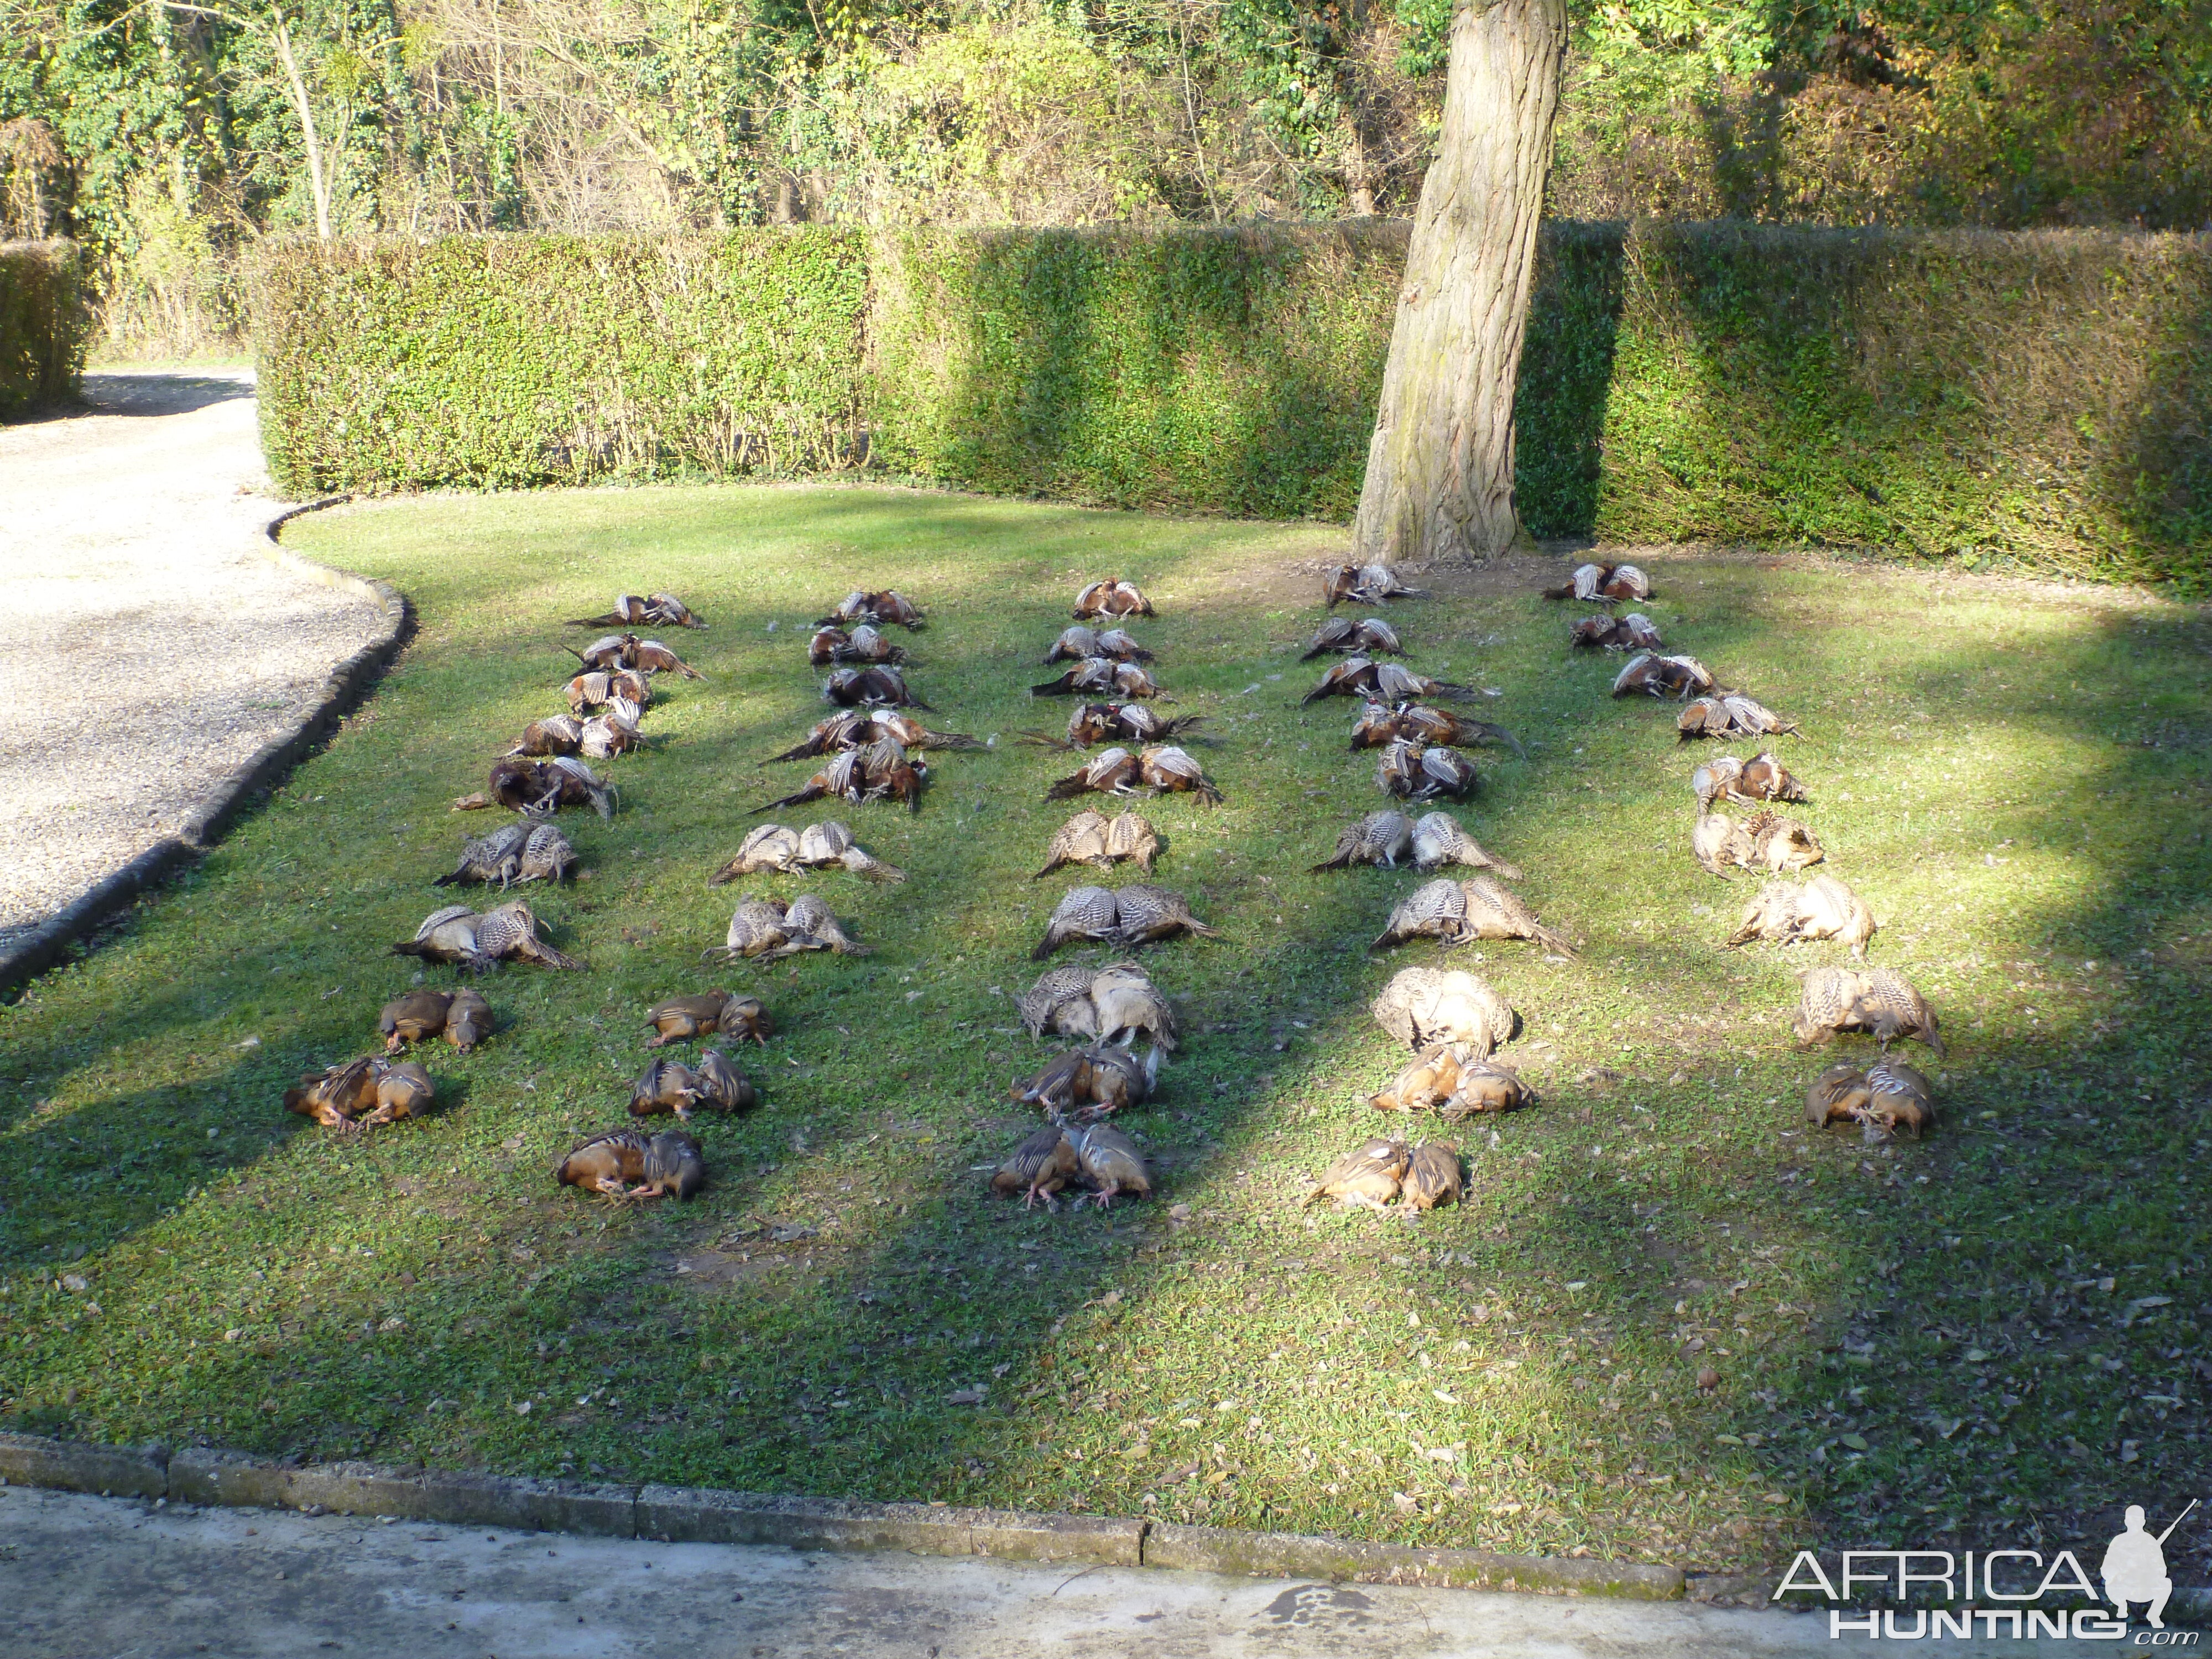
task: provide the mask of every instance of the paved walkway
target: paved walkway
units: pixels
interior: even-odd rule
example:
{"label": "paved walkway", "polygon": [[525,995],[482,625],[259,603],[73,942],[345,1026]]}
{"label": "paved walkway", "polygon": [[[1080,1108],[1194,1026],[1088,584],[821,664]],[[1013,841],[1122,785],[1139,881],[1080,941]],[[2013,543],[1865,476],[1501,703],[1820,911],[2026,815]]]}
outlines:
{"label": "paved walkway", "polygon": [[86,376],[87,412],[0,428],[0,944],[43,921],[178,829],[181,818],[264,744],[299,728],[333,668],[372,641],[380,620],[375,605],[354,592],[319,585],[253,555],[259,526],[282,507],[267,495],[250,372],[210,371]]}
{"label": "paved walkway", "polygon": [[[461,1659],[805,1659],[843,1653],[878,1659],[1480,1659],[1504,1655],[1562,1659],[1765,1659],[1836,1652],[1824,1618],[1699,1607],[1368,1586],[1305,1585],[1140,1569],[1070,1570],[891,1553],[840,1554],[480,1531],[256,1510],[155,1510],[149,1503],[11,1487],[0,1490],[0,1651],[13,1659],[313,1659],[320,1653]],[[1936,1644],[1948,1656],[2071,1652],[2074,1644]]]}

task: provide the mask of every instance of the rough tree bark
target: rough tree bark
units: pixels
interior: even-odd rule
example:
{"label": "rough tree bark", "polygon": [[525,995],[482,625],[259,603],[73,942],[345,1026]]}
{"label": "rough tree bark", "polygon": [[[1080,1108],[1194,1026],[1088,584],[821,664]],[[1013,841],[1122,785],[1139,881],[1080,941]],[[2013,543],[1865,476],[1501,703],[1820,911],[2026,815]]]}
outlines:
{"label": "rough tree bark", "polygon": [[1568,31],[1566,0],[1462,0],[1452,23],[1443,127],[1419,200],[1354,531],[1356,556],[1363,562],[1420,562],[1487,557],[1506,550],[1520,531],[1514,498],[1513,404]]}

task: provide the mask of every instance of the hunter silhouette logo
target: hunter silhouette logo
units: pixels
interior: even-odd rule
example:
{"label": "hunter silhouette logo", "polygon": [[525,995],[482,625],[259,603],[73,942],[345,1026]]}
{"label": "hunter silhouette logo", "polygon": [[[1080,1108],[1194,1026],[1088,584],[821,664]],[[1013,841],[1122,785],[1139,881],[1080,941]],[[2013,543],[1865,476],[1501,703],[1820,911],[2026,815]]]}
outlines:
{"label": "hunter silhouette logo", "polygon": [[2193,1500],[2164,1531],[2154,1537],[2146,1531],[2146,1512],[2141,1505],[2130,1505],[2124,1512],[2124,1530],[2110,1543],[2100,1568],[2107,1601],[2113,1606],[2115,1616],[2124,1622],[2130,1616],[2130,1603],[2148,1602],[2148,1621],[2154,1629],[2164,1630],[2163,1613],[2173,1587],[2166,1566],[2162,1545],[2197,1504]]}

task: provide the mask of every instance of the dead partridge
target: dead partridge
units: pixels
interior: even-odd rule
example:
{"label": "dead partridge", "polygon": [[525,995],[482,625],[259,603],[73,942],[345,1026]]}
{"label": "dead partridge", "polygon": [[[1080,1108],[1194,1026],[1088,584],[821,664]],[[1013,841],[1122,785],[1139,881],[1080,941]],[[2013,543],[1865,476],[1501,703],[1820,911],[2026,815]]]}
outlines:
{"label": "dead partridge", "polygon": [[1371,1013],[1396,1040],[1417,1052],[1437,1042],[1465,1042],[1486,1056],[1512,1036],[1517,1018],[1510,1005],[1482,979],[1463,971],[1413,967],[1399,971],[1370,1006]]}
{"label": "dead partridge", "polygon": [[453,992],[444,1030],[446,1040],[460,1053],[469,1053],[494,1030],[494,1020],[490,1008],[483,996],[472,988],[464,987]]}
{"label": "dead partridge", "polygon": [[1588,562],[1576,568],[1566,583],[1541,590],[1543,597],[1553,599],[1574,599],[1588,602],[1607,600],[1642,602],[1652,595],[1649,577],[1638,568],[1631,564],[1611,565]]}
{"label": "dead partridge", "polygon": [[744,1073],[720,1050],[710,1048],[702,1053],[694,1073],[698,1085],[695,1103],[728,1114],[748,1110],[757,1103],[757,1091]]}
{"label": "dead partridge", "polygon": [[1399,860],[1411,854],[1414,828],[1411,819],[1393,810],[1366,814],[1340,832],[1332,857],[1310,867],[1310,873],[1370,864],[1395,870]]}
{"label": "dead partridge", "polygon": [[1517,866],[1493,858],[1476,843],[1449,813],[1439,811],[1425,815],[1413,825],[1413,852],[1415,868],[1427,872],[1451,863],[1485,869],[1501,878],[1512,880],[1521,879],[1523,872]]}
{"label": "dead partridge", "polygon": [[1300,660],[1309,660],[1325,653],[1356,653],[1365,655],[1405,654],[1398,635],[1387,622],[1373,617],[1356,621],[1332,617],[1326,618],[1310,640]]}
{"label": "dead partridge", "polygon": [[1383,563],[1356,564],[1347,563],[1338,568],[1324,578],[1324,608],[1332,609],[1338,604],[1348,600],[1361,604],[1379,604],[1395,598],[1427,597],[1427,591],[1405,586],[1393,567]]}
{"label": "dead partridge", "polygon": [[1434,1139],[1422,1144],[1410,1153],[1401,1183],[1402,1200],[1418,1212],[1455,1204],[1462,1194],[1460,1151],[1455,1143]]}
{"label": "dead partridge", "polygon": [[653,1006],[647,1012],[648,1030],[653,1033],[644,1044],[649,1049],[662,1048],[672,1042],[719,1034],[742,1040],[750,1037],[763,1044],[772,1025],[758,998],[734,995],[720,988],[704,994],[676,998]]}
{"label": "dead partridge", "polygon": [[600,1132],[574,1146],[554,1169],[554,1176],[560,1184],[579,1186],[611,1198],[625,1197],[629,1182],[643,1180],[648,1138],[637,1129],[624,1127]]}
{"label": "dead partridge", "polygon": [[363,1127],[376,1127],[423,1115],[435,1097],[431,1078],[418,1062],[406,1061],[395,1064],[380,1063],[374,1109],[361,1121]]}
{"label": "dead partridge", "polygon": [[1899,1058],[1887,1054],[1866,1072],[1870,1094],[1864,1131],[1867,1139],[1888,1139],[1900,1133],[1916,1140],[1934,1125],[1931,1085],[1924,1075]]}
{"label": "dead partridge", "polygon": [[1054,1117],[1067,1115],[1091,1117],[1142,1103],[1155,1090],[1161,1060],[1159,1049],[1151,1049],[1140,1061],[1130,1049],[1110,1046],[1066,1052],[1055,1056],[1026,1080],[1012,1085],[1011,1098],[1038,1107]]}
{"label": "dead partridge", "polygon": [[824,901],[812,895],[800,895],[789,902],[783,919],[788,939],[778,954],[791,954],[810,951],[827,951],[843,956],[871,955],[872,948],[859,944],[848,936]]}
{"label": "dead partridge", "polygon": [[1816,1128],[1844,1122],[1861,1123],[1872,1093],[1862,1067],[1846,1061],[1827,1068],[1808,1086],[1805,1097],[1807,1120]]}
{"label": "dead partridge", "polygon": [[1858,970],[1823,966],[1806,972],[1801,988],[1801,1006],[1792,1029],[1801,1044],[1823,1041],[1839,1030],[1869,1030],[1886,1050],[1892,1042],[1916,1036],[1941,1057],[1944,1051],[1936,1017],[1917,989],[1904,976],[1887,968]]}
{"label": "dead partridge", "polygon": [[322,1075],[304,1075],[300,1085],[285,1091],[283,1106],[342,1134],[357,1133],[360,1120],[377,1107],[377,1089],[382,1062],[378,1056],[369,1055],[329,1067]]}
{"label": "dead partridge", "polygon": [[1373,1137],[1337,1158],[1319,1176],[1301,1202],[1305,1208],[1328,1197],[1337,1198],[1345,1207],[1385,1208],[1398,1194],[1411,1152],[1407,1142],[1396,1138]]}
{"label": "dead partridge", "polygon": [[633,1116],[641,1117],[672,1112],[682,1119],[690,1119],[701,1091],[700,1080],[690,1067],[672,1059],[658,1058],[650,1062],[634,1084],[628,1109]]}
{"label": "dead partridge", "polygon": [[396,1054],[407,1045],[441,1035],[445,1029],[453,998],[453,993],[439,990],[417,990],[402,995],[385,1006],[379,1017],[379,1029],[385,1037],[386,1052]]}
{"label": "dead partridge", "polygon": [[1178,1043],[1178,1027],[1173,1007],[1137,963],[1126,961],[1109,964],[1097,971],[1087,988],[1095,1033],[1102,1041],[1129,1047],[1140,1034],[1149,1036],[1158,1050],[1172,1052]]}
{"label": "dead partridge", "polygon": [[1006,1196],[1022,1195],[1024,1210],[1042,1200],[1048,1211],[1057,1209],[1054,1195],[1077,1176],[1080,1167],[1078,1156],[1062,1125],[1050,1122],[1024,1139],[992,1177],[991,1189]]}
{"label": "dead partridge", "polygon": [[1154,617],[1157,613],[1153,604],[1135,584],[1115,577],[1092,581],[1079,592],[1072,615],[1079,620],[1100,617]]}
{"label": "dead partridge", "polygon": [[704,1185],[707,1173],[702,1150],[696,1139],[681,1130],[665,1130],[653,1135],[647,1144],[641,1172],[641,1184],[627,1194],[633,1199],[675,1198],[680,1201],[688,1200]]}
{"label": "dead partridge", "polygon": [[1425,1048],[1384,1089],[1368,1097],[1370,1105],[1377,1110],[1395,1111],[1435,1110],[1456,1091],[1462,1073],[1467,1067],[1481,1063],[1481,1057],[1471,1046],[1462,1043],[1443,1043]]}
{"label": "dead partridge", "polygon": [[1080,1178],[1093,1189],[1094,1200],[1100,1209],[1110,1207],[1113,1198],[1125,1194],[1138,1199],[1149,1198],[1153,1191],[1150,1173],[1133,1139],[1109,1124],[1099,1122],[1069,1129],[1067,1139],[1077,1153]]}
{"label": "dead partridge", "polygon": [[1118,903],[1114,891],[1102,887],[1085,885],[1071,889],[1054,908],[1042,939],[1032,953],[1033,960],[1042,961],[1066,943],[1077,939],[1112,942],[1118,939]]}

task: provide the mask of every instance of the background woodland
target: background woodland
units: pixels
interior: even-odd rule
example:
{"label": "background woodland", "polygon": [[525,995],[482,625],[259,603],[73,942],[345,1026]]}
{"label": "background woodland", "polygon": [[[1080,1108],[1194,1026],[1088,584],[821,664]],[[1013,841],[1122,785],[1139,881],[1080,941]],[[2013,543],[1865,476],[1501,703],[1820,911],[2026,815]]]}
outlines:
{"label": "background woodland", "polygon": [[[241,257],[266,237],[526,231],[681,233],[800,221],[872,226],[1220,225],[1408,213],[1437,120],[1449,0],[0,0],[0,236],[76,238],[108,356],[239,349]],[[2196,229],[2212,209],[2212,7],[2197,0],[1889,0],[1869,7],[1784,0],[1579,0],[1550,210],[1563,219],[1662,217],[2011,228],[2066,224]]]}

